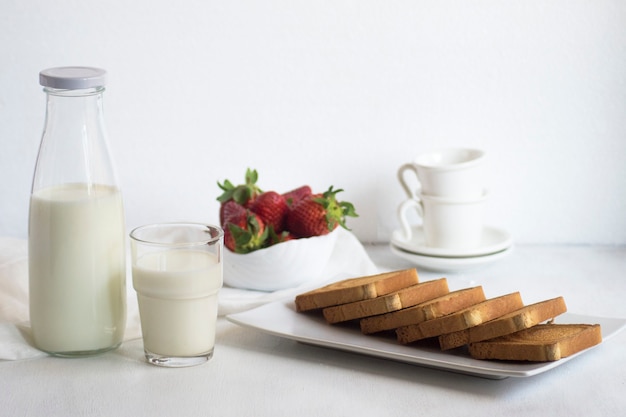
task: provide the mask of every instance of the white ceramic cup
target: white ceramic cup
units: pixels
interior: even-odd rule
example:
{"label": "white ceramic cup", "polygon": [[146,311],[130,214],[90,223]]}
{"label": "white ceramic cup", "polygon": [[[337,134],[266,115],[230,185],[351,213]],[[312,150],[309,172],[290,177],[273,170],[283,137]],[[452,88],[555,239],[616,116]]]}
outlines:
{"label": "white ceramic cup", "polygon": [[[461,148],[450,148],[419,155],[413,162],[403,164],[398,171],[398,179],[406,193],[408,198],[417,198],[417,193],[413,191],[418,189],[425,195],[462,200],[473,200],[481,198],[485,186],[484,182],[483,163],[485,156],[485,152],[477,149]],[[414,172],[419,183],[417,187],[409,185],[406,176],[407,171]]]}
{"label": "white ceramic cup", "polygon": [[405,239],[411,241],[413,230],[408,217],[409,210],[417,211],[422,220],[422,225],[424,233],[425,245],[431,247],[451,249],[468,249],[478,247],[481,242],[484,224],[483,219],[484,205],[488,197],[488,193],[485,189],[479,198],[471,200],[463,200],[435,197],[418,193],[417,197],[405,200],[398,208],[398,216],[401,224]]}

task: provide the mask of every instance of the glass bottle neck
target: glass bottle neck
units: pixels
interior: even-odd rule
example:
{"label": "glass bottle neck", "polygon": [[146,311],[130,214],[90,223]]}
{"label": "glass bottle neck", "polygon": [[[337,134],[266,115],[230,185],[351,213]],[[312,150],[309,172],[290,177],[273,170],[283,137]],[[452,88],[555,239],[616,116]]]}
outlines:
{"label": "glass bottle neck", "polygon": [[44,87],[43,89],[49,96],[68,97],[81,97],[88,96],[101,95],[105,90],[105,88],[101,86],[102,87],[98,87],[83,89],[76,89],[72,90],[51,88],[52,87]]}
{"label": "glass bottle neck", "polygon": [[46,115],[33,186],[33,190],[51,186],[76,183],[116,185],[116,179],[108,148],[103,113],[103,97],[104,87],[75,90],[64,90],[45,87],[46,99]]}
{"label": "glass bottle neck", "polygon": [[45,125],[46,129],[53,128],[61,128],[70,130],[75,129],[84,129],[86,125],[91,128],[96,128],[98,124],[102,124],[102,100],[104,89],[103,87],[89,89],[73,90],[64,90],[48,88],[43,89],[45,90],[47,97],[46,120]]}

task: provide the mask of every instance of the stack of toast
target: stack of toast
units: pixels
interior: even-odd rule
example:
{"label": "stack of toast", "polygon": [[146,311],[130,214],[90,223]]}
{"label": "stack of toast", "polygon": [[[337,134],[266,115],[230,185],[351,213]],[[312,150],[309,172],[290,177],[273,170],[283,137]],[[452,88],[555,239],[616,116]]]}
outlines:
{"label": "stack of toast", "polygon": [[520,293],[516,292],[487,299],[480,285],[450,292],[446,278],[420,282],[415,268],[343,280],[297,295],[295,299],[296,311],[301,312],[320,312],[329,324],[352,322],[358,323],[362,332],[366,335],[394,332],[399,343],[409,345],[424,339],[437,340],[442,351],[466,346],[472,358],[521,361],[555,361],[601,343],[602,339],[600,324],[553,324],[553,319],[568,310],[562,296],[527,305],[523,303]]}

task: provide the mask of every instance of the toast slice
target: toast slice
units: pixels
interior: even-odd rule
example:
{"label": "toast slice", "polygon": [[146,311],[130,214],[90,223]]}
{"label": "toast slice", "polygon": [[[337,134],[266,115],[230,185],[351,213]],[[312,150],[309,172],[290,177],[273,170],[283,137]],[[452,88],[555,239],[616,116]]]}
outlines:
{"label": "toast slice", "polygon": [[403,309],[418,304],[435,292],[438,294],[448,292],[447,279],[443,278],[438,280],[419,283],[392,293],[371,299],[330,307],[323,309],[323,314],[327,322],[333,324],[382,314]]}
{"label": "toast slice", "polygon": [[370,334],[390,330],[394,330],[400,327],[418,323],[454,312],[466,307],[483,301],[485,297],[482,287],[479,286],[450,292],[435,298],[430,299],[412,307],[374,317],[365,318],[360,321],[361,331],[366,334]]}
{"label": "toast slice", "polygon": [[519,291],[513,293],[489,299],[461,310],[457,312],[434,319],[425,321],[421,323],[402,327],[396,330],[398,341],[404,344],[431,337],[439,336],[443,334],[459,331],[473,327],[524,307]]}
{"label": "toast slice", "polygon": [[416,268],[387,272],[379,274],[348,279],[329,284],[323,287],[312,290],[308,292],[297,295],[295,299],[296,310],[299,312],[314,310],[337,305],[375,298],[384,295],[392,293],[401,289],[418,283],[419,281]]}
{"label": "toast slice", "polygon": [[472,343],[495,338],[520,331],[526,329],[553,318],[567,311],[563,297],[558,297],[526,306],[500,317],[474,327],[459,331],[441,335],[439,337],[440,346],[442,350],[446,350]]}
{"label": "toast slice", "polygon": [[469,354],[476,359],[486,359],[528,361],[556,361],[601,343],[602,339],[601,328],[599,324],[542,324],[511,334],[485,341],[469,344]]}
{"label": "toast slice", "polygon": [[[421,304],[425,302],[439,297],[449,293],[448,283],[446,278],[440,278],[440,279],[424,282],[416,285],[415,291],[411,295],[412,299],[407,303],[403,303],[405,309],[413,306]],[[387,313],[364,318],[360,320],[361,331],[365,334],[371,334],[381,331],[393,329],[395,327],[386,328],[384,324],[393,313]]]}

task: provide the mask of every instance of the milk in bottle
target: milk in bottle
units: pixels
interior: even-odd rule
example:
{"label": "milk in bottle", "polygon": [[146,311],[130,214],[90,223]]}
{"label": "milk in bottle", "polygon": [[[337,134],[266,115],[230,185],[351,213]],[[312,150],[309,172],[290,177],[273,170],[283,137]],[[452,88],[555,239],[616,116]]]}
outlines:
{"label": "milk in bottle", "polygon": [[58,356],[77,356],[90,355],[116,348],[122,341],[126,318],[125,228],[122,198],[116,179],[109,153],[103,121],[102,100],[106,74],[104,70],[87,67],[63,67],[45,70],[40,73],[40,82],[47,96],[46,120],[35,170],[30,203],[29,224],[29,295],[31,328],[34,342],[39,349]]}

